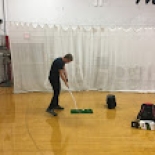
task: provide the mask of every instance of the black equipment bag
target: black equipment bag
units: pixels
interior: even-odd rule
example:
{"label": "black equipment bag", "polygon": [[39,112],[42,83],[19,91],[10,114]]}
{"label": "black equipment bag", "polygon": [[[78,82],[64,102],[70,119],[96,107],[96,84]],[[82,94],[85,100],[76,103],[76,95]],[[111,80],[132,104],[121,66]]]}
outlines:
{"label": "black equipment bag", "polygon": [[114,109],[116,106],[116,102],[115,95],[109,94],[108,96],[107,94],[107,99],[106,100],[108,108],[109,109]]}
{"label": "black equipment bag", "polygon": [[137,119],[144,120],[154,120],[155,122],[155,105],[150,103],[145,103],[141,105],[141,107],[140,111],[137,116]]}

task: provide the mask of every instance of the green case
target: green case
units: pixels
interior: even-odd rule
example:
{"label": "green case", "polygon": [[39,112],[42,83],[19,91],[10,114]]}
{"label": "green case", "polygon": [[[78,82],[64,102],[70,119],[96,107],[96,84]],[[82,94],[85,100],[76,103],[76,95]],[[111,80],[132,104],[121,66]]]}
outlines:
{"label": "green case", "polygon": [[93,113],[93,110],[91,109],[71,109],[71,113],[74,114],[79,114],[84,113],[85,114],[89,113]]}

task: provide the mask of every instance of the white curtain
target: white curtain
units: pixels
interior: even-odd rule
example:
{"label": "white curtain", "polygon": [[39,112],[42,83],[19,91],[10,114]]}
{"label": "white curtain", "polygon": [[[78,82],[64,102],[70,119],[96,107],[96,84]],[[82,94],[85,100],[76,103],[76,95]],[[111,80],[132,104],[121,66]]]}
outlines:
{"label": "white curtain", "polygon": [[[12,61],[13,65],[14,79],[14,92],[17,93],[31,91],[52,91],[51,87],[48,81],[48,76],[51,64],[55,58],[64,56],[67,53],[73,53],[74,61],[66,65],[69,77],[69,84],[72,90],[92,90],[115,91],[151,92],[155,92],[155,48],[154,44],[155,32],[155,28],[112,28],[97,26],[60,26],[14,23],[9,23],[8,27],[11,44]],[[62,81],[62,90],[66,89]]]}

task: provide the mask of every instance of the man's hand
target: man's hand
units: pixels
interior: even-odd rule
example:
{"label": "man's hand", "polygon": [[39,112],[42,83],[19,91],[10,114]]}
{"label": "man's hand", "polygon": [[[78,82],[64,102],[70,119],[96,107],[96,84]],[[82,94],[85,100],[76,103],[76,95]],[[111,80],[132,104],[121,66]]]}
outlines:
{"label": "man's hand", "polygon": [[69,87],[68,82],[65,82],[66,87],[70,88]]}

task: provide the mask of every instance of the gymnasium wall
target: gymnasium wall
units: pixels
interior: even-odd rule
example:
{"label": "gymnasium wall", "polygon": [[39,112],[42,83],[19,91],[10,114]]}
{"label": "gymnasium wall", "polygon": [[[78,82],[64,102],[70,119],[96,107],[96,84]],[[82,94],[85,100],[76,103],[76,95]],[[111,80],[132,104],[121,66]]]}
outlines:
{"label": "gymnasium wall", "polygon": [[[51,63],[54,58],[69,52],[73,54],[76,60],[68,67],[70,80],[70,88],[73,90],[94,90],[117,91],[155,92],[155,60],[154,62],[155,52],[154,42],[155,34],[155,6],[151,2],[145,5],[145,0],[143,0],[137,5],[134,0],[7,0],[7,21],[17,21],[15,22],[8,22],[8,30],[10,39],[14,73],[14,92],[41,91],[51,91],[51,87],[48,80],[48,76]],[[24,22],[33,22],[33,25],[28,23],[27,24],[19,23],[19,21]],[[50,26],[44,26],[44,23],[48,23]],[[89,26],[74,26],[76,25],[91,25]],[[66,89],[66,87],[62,85],[62,89]],[[116,25],[119,27],[114,28],[112,27]],[[102,25],[96,27],[93,25]]]}
{"label": "gymnasium wall", "polygon": [[7,0],[7,20],[10,21],[36,22],[39,23],[47,23],[71,25],[81,24],[88,25],[127,25],[134,26],[141,25],[146,26],[155,24],[155,5],[152,4],[152,0],[147,4],[145,4],[145,0],[141,0],[138,5],[134,2],[137,0]]}

